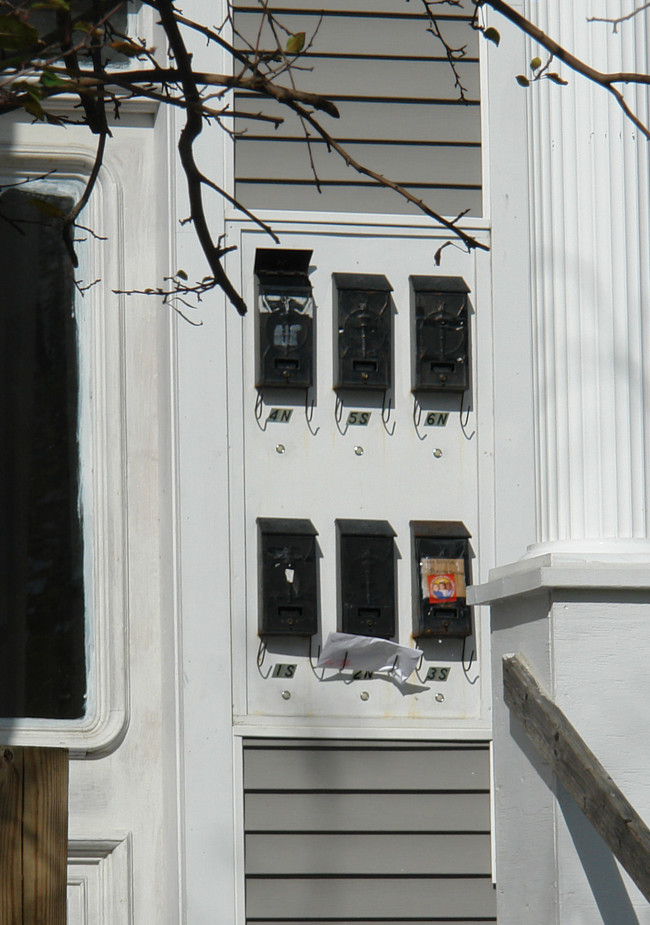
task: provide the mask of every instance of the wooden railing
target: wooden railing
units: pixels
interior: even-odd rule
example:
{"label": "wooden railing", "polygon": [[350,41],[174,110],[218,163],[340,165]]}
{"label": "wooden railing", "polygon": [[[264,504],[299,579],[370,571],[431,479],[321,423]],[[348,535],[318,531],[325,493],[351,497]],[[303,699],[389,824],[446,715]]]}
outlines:
{"label": "wooden railing", "polygon": [[52,748],[23,748],[0,745],[0,925],[66,925],[68,784],[68,753],[66,749]]}
{"label": "wooden railing", "polygon": [[520,720],[529,739],[603,839],[646,898],[650,903],[650,830],[561,711],[544,692],[521,655],[504,656],[503,665],[504,699],[511,712]]}

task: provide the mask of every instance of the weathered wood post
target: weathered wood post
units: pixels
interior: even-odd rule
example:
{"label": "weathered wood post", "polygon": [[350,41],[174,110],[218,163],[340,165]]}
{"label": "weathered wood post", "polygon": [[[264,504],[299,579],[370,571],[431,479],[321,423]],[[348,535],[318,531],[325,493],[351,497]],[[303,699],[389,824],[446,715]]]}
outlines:
{"label": "weathered wood post", "polygon": [[66,925],[66,889],[68,794],[68,751],[61,748],[36,748],[0,746],[0,925]]}
{"label": "weathered wood post", "polygon": [[631,877],[646,899],[650,902],[650,830],[562,712],[543,690],[520,654],[503,657],[504,701],[514,715],[520,720],[529,739]]}

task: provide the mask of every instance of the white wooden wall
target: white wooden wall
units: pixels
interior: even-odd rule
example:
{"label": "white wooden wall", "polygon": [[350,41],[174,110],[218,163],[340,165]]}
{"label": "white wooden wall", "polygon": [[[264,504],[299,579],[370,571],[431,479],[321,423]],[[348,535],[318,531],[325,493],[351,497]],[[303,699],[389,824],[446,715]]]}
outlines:
{"label": "white wooden wall", "polygon": [[[649,651],[645,625],[649,616],[646,449],[648,261],[647,146],[603,93],[560,69],[570,86],[556,89],[542,84],[520,95],[519,129],[526,147],[512,146],[499,96],[513,100],[512,75],[525,72],[531,57],[540,51],[494,19],[503,36],[498,55],[490,52],[489,116],[495,318],[516,321],[506,304],[507,292],[523,308],[516,327],[528,332],[528,371],[508,367],[500,337],[495,328],[496,401],[523,388],[529,399],[528,421],[522,414],[495,444],[497,563],[488,583],[472,592],[474,601],[491,602],[495,728],[495,768],[498,917],[502,925],[527,921],[578,923],[590,921],[643,923],[649,921],[648,905],[532,750],[519,724],[511,719],[501,699],[501,658],[504,653],[523,653],[549,692],[646,821],[650,821],[650,794],[641,767],[647,763],[650,744],[641,706],[649,694],[644,665]],[[618,17],[632,8],[614,0],[585,9],[576,5],[523,3],[520,8],[567,46],[603,70],[647,69],[647,29],[644,17],[614,35],[607,25],[587,22],[587,15]],[[504,493],[525,484],[526,504],[517,518]],[[518,249],[510,225],[529,224],[529,253]],[[647,113],[647,101],[632,92],[628,99]],[[502,541],[509,524],[519,545]],[[521,174],[528,170],[528,193],[522,195]],[[520,451],[530,467],[527,476],[517,457]],[[531,268],[527,287],[523,267]]]}

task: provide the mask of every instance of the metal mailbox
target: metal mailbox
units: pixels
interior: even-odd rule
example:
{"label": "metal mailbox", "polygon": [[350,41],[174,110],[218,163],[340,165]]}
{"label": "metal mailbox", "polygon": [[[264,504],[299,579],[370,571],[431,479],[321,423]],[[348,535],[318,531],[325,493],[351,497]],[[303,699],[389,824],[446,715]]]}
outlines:
{"label": "metal mailbox", "polygon": [[468,298],[469,288],[462,277],[410,276],[413,326],[412,351],[412,391],[433,391],[462,392],[468,388],[470,363],[469,348]]}
{"label": "metal mailbox", "polygon": [[395,546],[394,542],[395,532],[388,522],[375,520],[356,520],[340,519],[335,521],[337,529],[338,573],[339,630],[346,633],[387,638],[394,637],[396,609]]}
{"label": "metal mailbox", "polygon": [[414,637],[466,637],[472,633],[471,609],[466,602],[466,587],[471,581],[469,533],[462,522],[411,521],[414,574]]}
{"label": "metal mailbox", "polygon": [[259,594],[259,635],[311,636],[318,631],[318,574],[316,552],[316,541],[317,531],[309,519],[292,519],[258,518]]}
{"label": "metal mailbox", "polygon": [[336,354],[337,366],[335,381],[335,389],[351,388],[387,391],[392,385],[392,306],[391,297],[392,287],[385,276],[341,273],[333,273],[333,280],[336,294],[337,344]]}
{"label": "metal mailbox", "polygon": [[257,249],[255,263],[257,318],[257,362],[256,387],[308,389],[313,383],[314,352],[314,303],[308,275],[309,264],[312,254],[312,250],[291,250]]}

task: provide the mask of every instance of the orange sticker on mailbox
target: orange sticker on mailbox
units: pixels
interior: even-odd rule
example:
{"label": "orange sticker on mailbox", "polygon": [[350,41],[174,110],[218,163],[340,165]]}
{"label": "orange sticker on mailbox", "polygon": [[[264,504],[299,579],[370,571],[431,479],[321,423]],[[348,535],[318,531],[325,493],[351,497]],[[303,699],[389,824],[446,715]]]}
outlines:
{"label": "orange sticker on mailbox", "polygon": [[463,559],[433,558],[426,557],[420,560],[421,592],[423,600],[429,603],[453,603],[466,598],[466,589]]}
{"label": "orange sticker on mailbox", "polygon": [[428,575],[427,578],[428,582],[429,600],[430,603],[441,601],[451,602],[456,601],[457,597],[455,575],[451,573],[446,574]]}

